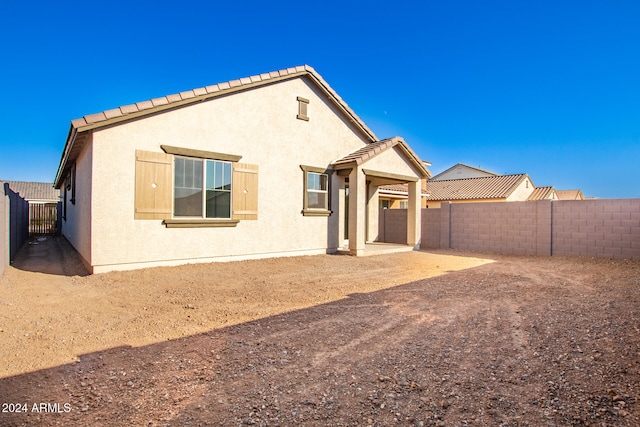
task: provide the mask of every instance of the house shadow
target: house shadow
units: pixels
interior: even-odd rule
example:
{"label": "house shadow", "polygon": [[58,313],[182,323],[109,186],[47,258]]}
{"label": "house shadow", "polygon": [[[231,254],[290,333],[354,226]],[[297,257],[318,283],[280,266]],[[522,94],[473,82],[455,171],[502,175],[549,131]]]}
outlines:
{"label": "house shadow", "polygon": [[68,241],[62,236],[55,236],[47,235],[45,236],[31,236],[19,250],[11,264],[14,268],[25,271],[56,275],[73,276],[87,276],[89,273],[83,264],[78,253]]}
{"label": "house shadow", "polygon": [[341,400],[345,394],[351,394],[354,402],[364,399],[361,382],[384,388],[412,390],[404,376],[390,379],[396,369],[387,357],[407,351],[422,351],[428,347],[430,338],[424,332],[424,326],[438,321],[437,304],[430,300],[430,283],[455,273],[448,274],[373,292],[352,294],[344,299],[209,331],[199,334],[138,347],[120,346],[82,355],[76,362],[0,379],[0,402],[25,404],[22,412],[0,413],[0,426],[43,425],[90,425],[94,426],[133,425],[157,426],[162,425],[324,425],[346,413]]}

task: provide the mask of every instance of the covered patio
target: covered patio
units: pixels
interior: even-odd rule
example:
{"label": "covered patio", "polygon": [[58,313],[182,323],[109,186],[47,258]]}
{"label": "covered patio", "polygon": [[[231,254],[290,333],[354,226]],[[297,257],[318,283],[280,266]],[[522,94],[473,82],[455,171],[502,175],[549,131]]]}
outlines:
{"label": "covered patio", "polygon": [[419,248],[421,232],[421,180],[429,177],[429,172],[423,163],[402,138],[395,137],[370,144],[332,163],[332,193],[335,197],[333,206],[338,206],[339,220],[339,248],[343,247],[343,235],[348,241],[349,254],[361,256],[366,254],[367,244],[373,244],[379,241],[378,228],[379,202],[379,186],[393,184],[408,184],[407,233],[407,245],[399,245],[411,250]]}

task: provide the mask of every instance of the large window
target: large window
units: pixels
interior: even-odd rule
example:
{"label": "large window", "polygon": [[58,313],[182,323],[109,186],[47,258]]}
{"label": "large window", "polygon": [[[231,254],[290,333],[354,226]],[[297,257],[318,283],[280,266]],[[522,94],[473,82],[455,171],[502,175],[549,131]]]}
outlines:
{"label": "large window", "polygon": [[174,217],[231,218],[231,192],[232,168],[230,162],[213,160],[188,158],[175,156],[174,185]]}

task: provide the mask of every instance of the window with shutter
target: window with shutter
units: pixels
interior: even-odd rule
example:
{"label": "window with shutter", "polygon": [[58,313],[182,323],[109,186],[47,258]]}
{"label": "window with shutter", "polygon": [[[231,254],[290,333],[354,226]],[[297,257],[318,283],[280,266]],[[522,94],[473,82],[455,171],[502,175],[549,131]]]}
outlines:
{"label": "window with shutter", "polygon": [[136,151],[136,192],[135,219],[162,219],[168,228],[182,227],[233,227],[241,220],[257,220],[258,200],[258,165],[236,163],[240,156],[174,147],[162,146],[166,153]]}

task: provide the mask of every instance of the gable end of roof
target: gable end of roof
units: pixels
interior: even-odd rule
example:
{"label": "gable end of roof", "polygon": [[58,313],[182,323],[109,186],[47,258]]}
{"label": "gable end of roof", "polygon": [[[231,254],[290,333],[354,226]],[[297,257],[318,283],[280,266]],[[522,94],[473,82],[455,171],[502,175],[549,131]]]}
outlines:
{"label": "gable end of roof", "polygon": [[80,149],[72,149],[78,135],[100,128],[143,117],[147,115],[170,110],[222,96],[296,78],[307,77],[338,109],[369,141],[374,142],[378,140],[376,136],[347,104],[310,65],[302,65],[215,84],[124,106],[85,116],[71,121],[71,125],[54,183],[56,188],[60,188],[61,182],[69,169],[68,163],[74,159],[73,155]]}
{"label": "gable end of roof", "polygon": [[422,178],[427,178],[431,175],[423,162],[401,137],[395,136],[395,137],[373,142],[364,146],[341,158],[334,161],[332,165],[336,170],[345,169],[349,169],[360,165],[371,159],[381,153],[393,147],[398,147],[412,164],[413,164],[420,173]]}

